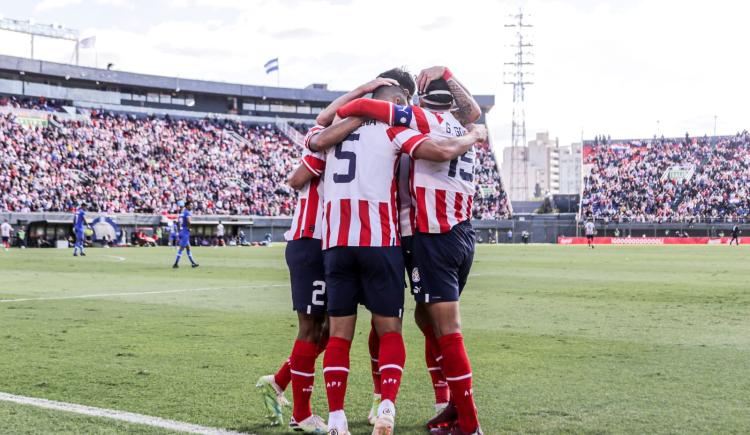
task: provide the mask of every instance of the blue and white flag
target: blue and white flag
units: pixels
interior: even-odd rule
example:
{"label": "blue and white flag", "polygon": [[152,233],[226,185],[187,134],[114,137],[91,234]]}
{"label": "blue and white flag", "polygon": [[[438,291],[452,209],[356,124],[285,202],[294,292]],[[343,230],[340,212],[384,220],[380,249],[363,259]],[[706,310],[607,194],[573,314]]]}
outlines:
{"label": "blue and white flag", "polygon": [[265,69],[267,74],[279,70],[279,61],[278,57],[273,59],[269,60],[264,66]]}

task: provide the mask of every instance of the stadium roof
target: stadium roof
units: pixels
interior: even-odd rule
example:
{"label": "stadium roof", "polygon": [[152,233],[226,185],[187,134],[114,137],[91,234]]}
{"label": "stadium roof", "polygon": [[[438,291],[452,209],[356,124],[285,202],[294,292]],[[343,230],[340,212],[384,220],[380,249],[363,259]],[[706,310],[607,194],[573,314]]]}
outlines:
{"label": "stadium roof", "polygon": [[[104,84],[172,91],[177,89],[186,92],[227,96],[265,98],[271,99],[326,103],[331,101],[344,93],[343,91],[330,91],[325,89],[273,87],[179,78],[78,66],[4,55],[0,55],[0,70],[37,77],[46,77],[78,82],[89,82],[106,85]],[[489,112],[494,105],[494,95],[474,95],[484,112]]]}

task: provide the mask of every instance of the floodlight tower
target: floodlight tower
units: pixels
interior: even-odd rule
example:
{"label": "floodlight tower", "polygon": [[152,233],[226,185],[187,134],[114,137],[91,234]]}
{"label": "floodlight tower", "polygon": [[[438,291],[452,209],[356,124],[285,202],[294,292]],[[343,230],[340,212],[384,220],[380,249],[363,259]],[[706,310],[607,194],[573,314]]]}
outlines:
{"label": "floodlight tower", "polygon": [[0,17],[0,30],[6,30],[30,35],[30,58],[34,59],[34,53],[35,37],[42,37],[72,41],[76,43],[75,48],[75,62],[77,66],[79,62],[79,47],[80,43],[78,30],[66,28],[56,24],[49,25],[36,23],[32,20],[28,20],[24,21]]}
{"label": "floodlight tower", "polygon": [[507,69],[504,73],[504,84],[513,86],[512,142],[511,169],[509,184],[510,196],[512,200],[528,200],[528,150],[526,140],[525,109],[525,87],[534,83],[528,80],[532,74],[528,68],[534,64],[528,61],[532,54],[530,50],[533,45],[527,41],[526,31],[533,26],[525,22],[526,15],[520,7],[518,12],[510,17],[511,21],[504,26],[512,31],[516,40],[512,46],[513,51],[510,62],[504,62]]}

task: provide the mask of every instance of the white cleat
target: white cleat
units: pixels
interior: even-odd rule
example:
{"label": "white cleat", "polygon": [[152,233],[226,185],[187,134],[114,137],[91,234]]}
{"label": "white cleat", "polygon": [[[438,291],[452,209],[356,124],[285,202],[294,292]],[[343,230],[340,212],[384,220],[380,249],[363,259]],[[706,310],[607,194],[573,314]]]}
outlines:
{"label": "white cleat", "polygon": [[327,434],[327,425],[325,421],[319,416],[313,414],[307,418],[297,423],[292,416],[289,424],[289,428],[291,432],[296,432],[318,434]]}
{"label": "white cleat", "polygon": [[343,410],[337,410],[329,413],[327,435],[351,435],[348,429],[348,422],[345,414]]}
{"label": "white cleat", "polygon": [[378,408],[378,415],[375,421],[374,427],[372,435],[391,435],[394,433],[395,419],[395,406],[389,399],[381,402]]}

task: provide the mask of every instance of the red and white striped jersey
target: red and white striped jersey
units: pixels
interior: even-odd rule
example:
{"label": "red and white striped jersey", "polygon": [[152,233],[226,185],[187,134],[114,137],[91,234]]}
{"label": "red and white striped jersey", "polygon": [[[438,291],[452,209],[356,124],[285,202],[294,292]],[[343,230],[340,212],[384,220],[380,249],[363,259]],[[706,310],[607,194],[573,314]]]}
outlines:
{"label": "red and white striped jersey", "polygon": [[[425,160],[416,160],[412,162],[411,181],[411,193],[416,212],[412,222],[417,231],[425,233],[444,233],[450,231],[455,225],[466,220],[470,220],[475,188],[473,179],[474,163],[476,157],[473,146],[467,153],[449,162],[433,162]],[[417,106],[411,106],[411,115],[408,111],[396,112],[397,121],[407,121],[402,124],[434,138],[463,136],[468,132],[450,112],[435,112],[423,109]],[[396,126],[390,130],[395,133],[402,131],[406,126]]]}
{"label": "red and white striped jersey", "polygon": [[307,238],[322,239],[323,203],[323,198],[324,184],[322,181],[321,176],[324,172],[326,164],[326,158],[325,154],[311,151],[306,148],[303,152],[301,163],[316,176],[299,191],[298,200],[295,209],[290,230],[285,233],[285,239],[288,241],[303,238]]}
{"label": "red and white striped jersey", "polygon": [[366,121],[362,126],[348,136],[346,140],[327,151],[327,167],[324,175],[325,207],[323,250],[339,246],[372,247],[400,246],[400,237],[398,233],[397,186],[396,173],[401,152],[411,154],[428,137],[408,128],[396,137],[388,133],[388,125],[375,121]]}
{"label": "red and white striped jersey", "polygon": [[410,175],[412,168],[412,160],[408,154],[402,154],[400,158],[398,170],[398,206],[400,233],[401,237],[406,237],[414,235],[413,223],[415,215],[415,208],[412,201],[411,194],[411,179]]}

